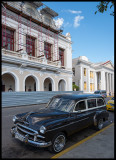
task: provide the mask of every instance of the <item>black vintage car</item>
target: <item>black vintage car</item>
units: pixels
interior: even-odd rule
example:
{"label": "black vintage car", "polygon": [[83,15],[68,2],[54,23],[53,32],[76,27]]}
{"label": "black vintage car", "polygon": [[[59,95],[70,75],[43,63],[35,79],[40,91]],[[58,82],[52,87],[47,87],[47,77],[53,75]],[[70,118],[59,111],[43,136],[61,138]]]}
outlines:
{"label": "black vintage car", "polygon": [[38,108],[38,110],[33,112],[33,111],[26,113],[18,114],[13,117],[14,126],[12,127],[11,132],[12,136],[19,140],[33,145],[39,147],[47,147],[52,151],[56,152],[56,153],[60,152],[64,148],[66,140],[67,137],[75,132],[80,130],[88,126],[92,125],[98,130],[99,130],[103,128],[103,122],[107,120],[108,120],[109,115],[106,109],[106,104],[103,97],[102,96],[93,94],[85,95],[61,94],[63,95],[58,95],[53,97],[49,102],[45,108],[41,109]]}

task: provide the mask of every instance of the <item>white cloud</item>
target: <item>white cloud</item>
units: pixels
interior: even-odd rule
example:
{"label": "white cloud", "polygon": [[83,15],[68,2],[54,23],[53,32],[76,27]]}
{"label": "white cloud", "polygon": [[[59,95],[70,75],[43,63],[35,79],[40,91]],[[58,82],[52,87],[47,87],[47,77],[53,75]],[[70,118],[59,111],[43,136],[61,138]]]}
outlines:
{"label": "white cloud", "polygon": [[77,16],[74,18],[74,27],[76,27],[80,26],[80,23],[79,23],[83,18],[84,20],[84,16],[79,16],[81,15]]}
{"label": "white cloud", "polygon": [[83,12],[81,11],[69,10],[68,11],[73,14],[78,14]]}
{"label": "white cloud", "polygon": [[54,18],[55,24],[58,29],[61,28],[62,24],[63,26],[64,19],[63,18],[59,18],[55,20]]}
{"label": "white cloud", "polygon": [[66,22],[66,24],[65,22],[63,26],[66,27],[71,27],[73,25],[68,22]]}

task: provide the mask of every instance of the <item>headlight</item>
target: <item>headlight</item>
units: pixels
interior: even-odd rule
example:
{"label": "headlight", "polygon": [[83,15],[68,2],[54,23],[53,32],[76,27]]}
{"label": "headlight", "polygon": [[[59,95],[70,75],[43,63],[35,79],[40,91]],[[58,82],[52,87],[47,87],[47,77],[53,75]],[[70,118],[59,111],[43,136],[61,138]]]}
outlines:
{"label": "headlight", "polygon": [[46,127],[42,126],[40,128],[40,133],[44,134],[46,130]]}
{"label": "headlight", "polygon": [[13,122],[15,122],[18,118],[15,116],[13,116]]}

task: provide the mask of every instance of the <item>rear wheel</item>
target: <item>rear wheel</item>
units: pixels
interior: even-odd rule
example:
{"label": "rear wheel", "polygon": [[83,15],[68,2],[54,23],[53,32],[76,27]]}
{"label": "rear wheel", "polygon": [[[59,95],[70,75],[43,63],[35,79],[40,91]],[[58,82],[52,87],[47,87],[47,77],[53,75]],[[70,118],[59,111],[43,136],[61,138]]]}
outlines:
{"label": "rear wheel", "polygon": [[62,133],[58,133],[54,138],[53,137],[52,144],[49,148],[50,151],[53,152],[57,153],[63,150],[64,146],[65,146],[66,140],[65,134],[61,132]]}

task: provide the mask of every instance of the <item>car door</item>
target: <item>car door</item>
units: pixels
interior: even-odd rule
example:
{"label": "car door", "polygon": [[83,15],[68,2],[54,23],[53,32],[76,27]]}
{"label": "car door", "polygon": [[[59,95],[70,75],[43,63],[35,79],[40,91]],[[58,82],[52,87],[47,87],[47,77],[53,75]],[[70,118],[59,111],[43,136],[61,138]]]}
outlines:
{"label": "car door", "polygon": [[71,112],[70,118],[72,123],[72,127],[73,131],[77,131],[81,129],[86,127],[87,125],[88,127],[89,121],[89,115],[87,110],[86,101],[85,100],[81,100],[77,102],[74,108],[72,114]]}
{"label": "car door", "polygon": [[90,98],[86,100],[87,108],[88,115],[89,119],[89,123],[88,121],[89,125],[93,124],[94,120],[94,117],[98,108],[97,107],[97,102],[96,98]]}

